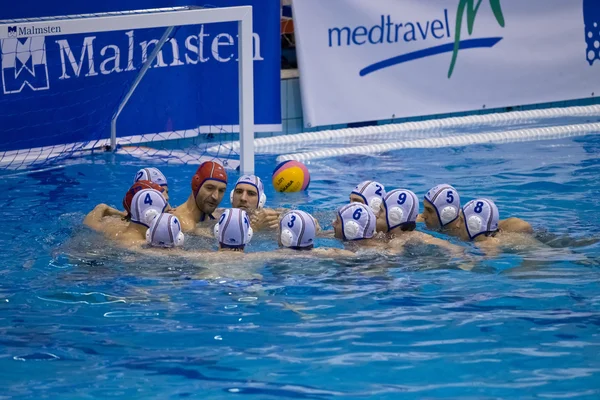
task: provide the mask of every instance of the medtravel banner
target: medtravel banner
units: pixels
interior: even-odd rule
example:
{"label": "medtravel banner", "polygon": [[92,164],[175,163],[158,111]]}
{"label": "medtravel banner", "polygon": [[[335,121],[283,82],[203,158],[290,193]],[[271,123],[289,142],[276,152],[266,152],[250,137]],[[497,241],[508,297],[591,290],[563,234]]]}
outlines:
{"label": "medtravel banner", "polygon": [[301,0],[293,3],[304,118],[306,127],[464,111],[600,96],[600,0],[373,0]]}
{"label": "medtravel banner", "polygon": [[[129,89],[166,29],[116,30],[107,22],[107,32],[86,33],[71,35],[61,34],[60,22],[49,21],[47,26],[35,28],[26,24],[8,25],[6,37],[0,38],[1,71],[0,106],[0,150],[22,149],[110,138],[110,121],[120,101]],[[193,130],[218,133],[221,126],[225,132],[237,129],[239,123],[238,68],[238,42],[236,21],[190,26],[176,27],[171,37],[164,45],[122,112],[117,123],[117,137]],[[280,11],[278,2],[259,0],[215,0],[210,2],[210,7],[253,5],[253,42],[255,113],[255,131],[281,131],[280,84]],[[63,1],[24,0],[0,11],[5,18],[24,18],[177,6],[194,3],[205,5],[202,1],[188,2],[177,0],[143,0]]]}

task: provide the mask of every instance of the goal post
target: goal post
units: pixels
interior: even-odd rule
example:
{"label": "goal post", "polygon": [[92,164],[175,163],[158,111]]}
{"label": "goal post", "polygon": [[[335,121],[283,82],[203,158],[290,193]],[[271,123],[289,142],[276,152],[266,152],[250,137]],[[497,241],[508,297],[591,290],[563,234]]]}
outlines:
{"label": "goal post", "polygon": [[139,70],[136,77],[125,91],[114,112],[110,124],[110,148],[114,151],[118,145],[117,119],[140,82],[161,50],[162,46],[169,38],[174,27],[229,22],[237,22],[238,46],[238,77],[240,160],[240,171],[244,174],[254,173],[254,84],[252,6],[247,6],[216,8],[182,7],[88,14],[7,20],[0,21],[0,40],[8,39],[33,38],[37,36],[49,36],[85,34],[98,32],[121,31],[155,28],[165,28],[165,32]]}

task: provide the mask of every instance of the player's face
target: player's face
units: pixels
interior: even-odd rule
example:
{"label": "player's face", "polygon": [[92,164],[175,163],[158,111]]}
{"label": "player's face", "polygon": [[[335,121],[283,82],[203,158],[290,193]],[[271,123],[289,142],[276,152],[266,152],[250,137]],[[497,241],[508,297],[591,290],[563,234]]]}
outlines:
{"label": "player's face", "polygon": [[424,199],[423,201],[424,209],[422,216],[424,222],[429,229],[439,229],[441,228],[439,219],[436,211],[433,205],[429,201]]}
{"label": "player's face", "polygon": [[166,201],[169,202],[169,190],[167,186],[163,186],[163,190],[162,194]]}
{"label": "player's face", "polygon": [[388,228],[386,218],[386,212],[385,207],[381,206],[378,213],[377,212],[376,225],[376,231],[379,232],[384,232],[384,233],[388,232]]}
{"label": "player's face", "polygon": [[198,207],[203,213],[208,214],[212,214],[220,203],[224,195],[226,187],[226,183],[213,180],[207,180],[201,187],[196,196],[196,203]]}
{"label": "player's face", "polygon": [[466,224],[464,214],[461,209],[459,213],[459,217],[457,220],[457,228],[461,239],[467,241],[471,240],[470,239],[468,232],[466,228]]}
{"label": "player's face", "polygon": [[341,220],[339,215],[337,215],[336,219],[333,221],[334,235],[335,238],[343,240],[344,238],[343,233]]}
{"label": "player's face", "polygon": [[234,190],[232,202],[232,207],[237,208],[243,209],[246,211],[251,211],[257,208],[259,201],[258,192],[254,186],[249,184],[238,184]]}

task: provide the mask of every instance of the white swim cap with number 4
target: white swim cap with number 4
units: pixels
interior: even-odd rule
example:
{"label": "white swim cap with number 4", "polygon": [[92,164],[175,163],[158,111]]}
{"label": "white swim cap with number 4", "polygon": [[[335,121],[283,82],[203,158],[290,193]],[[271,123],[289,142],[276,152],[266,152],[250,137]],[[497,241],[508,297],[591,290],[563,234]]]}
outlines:
{"label": "white swim cap with number 4", "polygon": [[167,202],[161,193],[154,189],[143,189],[135,194],[132,200],[131,209],[131,221],[149,227],[154,217],[164,212],[164,211],[167,206]]}

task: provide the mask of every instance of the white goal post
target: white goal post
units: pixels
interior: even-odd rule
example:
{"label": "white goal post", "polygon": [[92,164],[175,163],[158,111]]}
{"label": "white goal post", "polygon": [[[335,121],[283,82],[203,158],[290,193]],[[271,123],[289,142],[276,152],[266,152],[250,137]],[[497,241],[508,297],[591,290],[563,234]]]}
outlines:
{"label": "white goal post", "polygon": [[162,38],[141,68],[136,78],[119,105],[111,120],[111,149],[115,151],[117,142],[116,129],[116,120],[151,64],[160,51],[175,26],[195,25],[224,22],[238,22],[238,46],[239,104],[240,170],[241,174],[254,174],[254,91],[252,6],[239,6],[218,8],[181,7],[102,13],[6,20],[0,21],[0,39],[41,36],[50,36],[151,28],[166,28]]}

